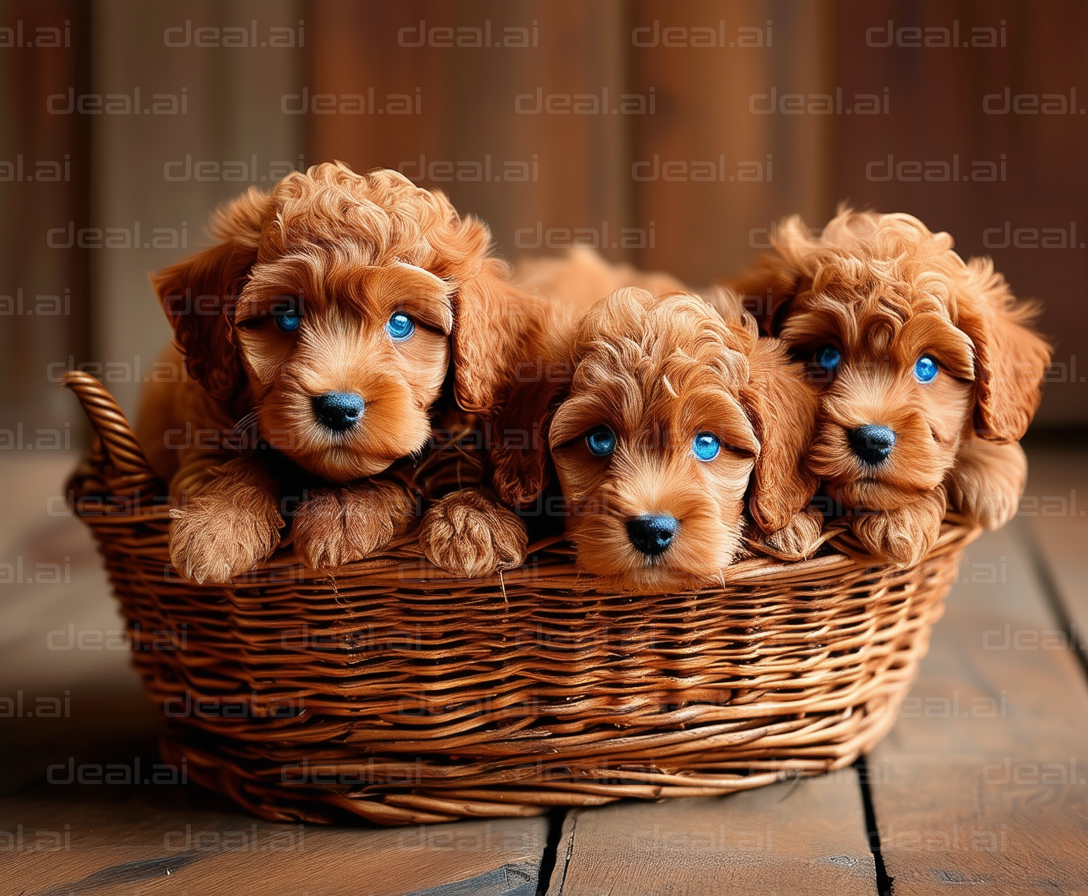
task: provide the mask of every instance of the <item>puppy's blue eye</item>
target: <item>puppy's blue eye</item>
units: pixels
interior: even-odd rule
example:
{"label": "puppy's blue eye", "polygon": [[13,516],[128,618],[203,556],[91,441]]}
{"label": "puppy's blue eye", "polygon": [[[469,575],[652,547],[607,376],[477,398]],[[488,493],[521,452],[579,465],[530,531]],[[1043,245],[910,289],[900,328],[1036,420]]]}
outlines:
{"label": "puppy's blue eye", "polygon": [[937,362],[931,357],[927,355],[919,358],[914,367],[914,375],[916,380],[921,383],[929,383],[937,376],[939,369]]}
{"label": "puppy's blue eye", "polygon": [[589,433],[586,437],[587,446],[592,454],[599,457],[603,457],[611,455],[615,451],[616,445],[616,437],[612,430],[605,426],[601,426]]}
{"label": "puppy's blue eye", "polygon": [[398,342],[406,340],[411,337],[415,330],[415,324],[409,316],[401,312],[397,312],[392,315],[387,323],[387,331],[393,340]]}
{"label": "puppy's blue eye", "polygon": [[823,346],[817,350],[814,356],[815,363],[822,369],[828,372],[833,372],[837,369],[841,362],[841,354],[839,350],[832,346]]}
{"label": "puppy's blue eye", "polygon": [[293,305],[287,304],[273,308],[271,312],[277,328],[282,332],[287,333],[293,333],[298,330],[301,322],[301,316],[298,308]]}
{"label": "puppy's blue eye", "polygon": [[720,453],[721,447],[720,441],[718,437],[708,432],[701,432],[694,437],[692,444],[694,455],[700,460],[706,462],[712,460]]}

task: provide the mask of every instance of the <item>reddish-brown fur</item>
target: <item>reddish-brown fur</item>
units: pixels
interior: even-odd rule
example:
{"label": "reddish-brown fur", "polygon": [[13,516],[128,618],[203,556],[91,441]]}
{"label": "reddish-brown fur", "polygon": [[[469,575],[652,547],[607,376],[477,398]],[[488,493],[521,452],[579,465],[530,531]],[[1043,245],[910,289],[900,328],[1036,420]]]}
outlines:
{"label": "reddish-brown fur", "polygon": [[[519,312],[524,297],[510,287],[506,265],[491,256],[487,226],[470,217],[460,217],[442,194],[427,192],[392,170],[356,175],[339,162],[288,175],[267,194],[254,188],[216,213],[211,227],[220,244],[159,272],[152,280],[174,329],[177,348],[171,356],[183,363],[191,379],[150,386],[142,401],[140,435],[178,505],[171,528],[171,553],[178,570],[197,580],[226,581],[267,557],[279,543],[282,530],[281,483],[260,452],[227,444],[233,429],[253,426],[261,439],[300,472],[308,495],[296,512],[292,533],[298,555],[313,568],[331,567],[367,555],[415,524],[415,504],[405,487],[412,463],[430,439],[431,419],[451,392],[465,411],[490,411],[504,387],[508,364],[530,316]],[[317,423],[311,399],[330,391],[361,396],[367,403],[358,427],[335,434]],[[164,433],[183,424],[221,437],[168,451]],[[289,296],[302,311],[298,332],[280,332],[271,314]],[[395,344],[384,328],[393,312],[407,313],[417,325],[411,339]],[[452,359],[452,389],[443,388]],[[510,513],[496,506],[492,512],[505,521]]]}
{"label": "reddish-brown fur", "polygon": [[[741,549],[746,494],[755,521],[771,530],[784,528],[804,509],[817,483],[798,463],[809,434],[803,421],[812,418],[815,409],[804,407],[810,392],[787,381],[801,376],[774,340],[756,340],[754,328],[726,320],[701,299],[681,293],[658,298],[643,289],[623,288],[595,304],[579,321],[559,307],[521,362],[522,377],[499,413],[497,442],[490,453],[495,487],[503,500],[512,505],[531,504],[541,495],[554,472],[564,496],[567,532],[577,546],[580,565],[624,588],[642,590],[696,585],[717,577]],[[628,521],[642,514],[668,514],[680,522],[678,536],[663,554],[650,558],[633,548],[626,530]],[[610,427],[618,439],[614,455],[595,457],[586,446],[586,435],[601,424]],[[691,438],[703,431],[713,432],[726,446],[714,460],[701,463],[692,452]],[[777,440],[789,428],[792,436]]]}
{"label": "reddish-brown fur", "polygon": [[[988,258],[961,260],[948,233],[932,233],[912,215],[854,212],[844,207],[819,236],[811,235],[797,217],[786,219],[779,228],[774,249],[760,258],[754,270],[729,284],[741,292],[767,332],[785,341],[796,358],[812,360],[821,347],[830,345],[841,351],[841,365],[832,375],[810,362],[810,378],[820,394],[819,424],[809,463],[869,551],[899,564],[915,563],[932,545],[949,502],[971,521],[992,528],[1003,524],[1015,513],[1027,468],[1018,444],[1038,406],[1042,378],[1050,356],[1049,347],[1029,326],[1036,307],[1017,301]],[[849,446],[848,431],[868,424],[891,428],[896,443],[885,461],[875,466],[861,463]],[[918,383],[911,372],[923,353],[935,358],[941,370],[931,383]]]}

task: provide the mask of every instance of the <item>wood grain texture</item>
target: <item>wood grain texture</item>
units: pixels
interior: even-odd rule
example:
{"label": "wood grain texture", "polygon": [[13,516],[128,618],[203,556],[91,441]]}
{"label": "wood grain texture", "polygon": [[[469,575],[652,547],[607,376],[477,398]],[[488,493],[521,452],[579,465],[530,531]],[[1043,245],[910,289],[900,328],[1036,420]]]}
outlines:
{"label": "wood grain texture", "polygon": [[714,896],[725,893],[766,894],[871,894],[876,892],[875,865],[866,841],[865,823],[856,771],[852,767],[824,777],[779,784],[721,798],[698,798],[654,804],[619,804],[595,810],[571,810],[566,819],[548,896],[599,896],[608,892],[633,896]]}
{"label": "wood grain texture", "polygon": [[303,892],[323,896],[399,896],[403,894],[513,896],[534,895],[547,832],[545,819],[490,820],[386,830],[269,824],[216,805],[200,793],[194,805],[184,787],[156,785],[133,787],[103,784],[95,786],[46,787],[0,801],[4,822],[0,845],[5,848],[5,890],[50,896],[86,892],[114,896],[241,892],[258,896]]}
{"label": "wood grain texture", "polygon": [[888,768],[888,775],[874,775],[871,786],[883,858],[897,895],[934,893],[949,884],[969,885],[973,893],[1079,892],[1088,886],[1088,694],[1076,657],[1059,642],[1060,631],[1046,604],[1015,525],[983,536],[968,552],[914,689],[901,708],[897,725],[869,760],[878,769]]}
{"label": "wood grain texture", "polygon": [[[74,0],[15,0],[0,5],[0,27],[4,28],[5,47],[0,50],[0,155],[3,164],[0,186],[0,290],[0,404],[6,448],[34,445],[38,438],[60,430],[65,404],[46,375],[49,363],[59,363],[66,369],[70,355],[83,362],[90,351],[89,310],[90,251],[75,245],[65,249],[68,224],[87,226],[90,185],[90,115],[50,114],[47,104],[53,96],[56,109],[65,109],[70,88],[78,95],[90,90],[91,5]],[[59,229],[64,238],[47,239],[52,229]]]}
{"label": "wood grain texture", "polygon": [[799,212],[811,221],[830,213],[833,203],[825,174],[831,135],[830,116],[763,114],[771,94],[824,92],[831,45],[820,37],[830,22],[827,4],[813,0],[785,5],[768,0],[724,4],[708,0],[678,4],[654,0],[642,0],[634,5],[633,26],[642,29],[637,37],[641,45],[659,39],[658,45],[629,47],[634,90],[657,95],[656,115],[634,118],[633,156],[642,167],[629,174],[653,179],[632,181],[637,220],[655,223],[655,245],[640,252],[639,261],[644,268],[665,269],[697,285],[737,272],[768,244],[767,233],[780,216]]}

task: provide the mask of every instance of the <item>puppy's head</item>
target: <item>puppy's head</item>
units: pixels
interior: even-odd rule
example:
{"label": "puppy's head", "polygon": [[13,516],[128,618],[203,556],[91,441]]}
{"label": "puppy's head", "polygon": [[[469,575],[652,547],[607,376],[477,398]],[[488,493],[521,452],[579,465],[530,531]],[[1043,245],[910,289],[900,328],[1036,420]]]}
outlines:
{"label": "puppy's head", "polygon": [[338,162],[290,174],[268,194],[254,188],[216,213],[211,229],[221,244],[160,272],[153,280],[191,373],[213,399],[253,415],[262,438],[303,467],[335,482],[378,474],[396,460],[420,450],[429,436],[429,409],[441,393],[452,353],[456,393],[463,405],[474,410],[491,406],[504,352],[514,337],[503,328],[504,268],[488,255],[490,240],[486,227],[471,218],[461,219],[442,194],[421,190],[396,172],[378,170],[360,177]]}
{"label": "puppy's head", "polygon": [[[580,562],[589,572],[619,580],[624,587],[641,590],[689,585],[710,579],[731,562],[740,544],[745,496],[762,451],[760,440],[744,401],[752,380],[748,354],[755,342],[754,333],[732,328],[699,297],[673,295],[658,299],[642,289],[622,288],[595,305],[581,320],[571,338],[565,364],[557,364],[544,382],[524,384],[513,394],[502,414],[504,438],[516,430],[523,442],[520,450],[495,452],[495,485],[509,503],[526,503],[541,493],[553,469],[565,499],[568,534],[577,545]],[[779,513],[775,501],[760,506],[764,518]],[[774,483],[791,491],[790,481]]]}
{"label": "puppy's head", "polygon": [[1025,325],[1032,311],[1015,301],[987,259],[964,263],[953,250],[949,234],[930,232],[920,221],[906,214],[880,215],[842,210],[818,239],[810,235],[796,217],[779,227],[776,247],[741,284],[759,308],[764,327],[787,343],[794,356],[805,361],[820,398],[819,425],[812,452],[812,469],[850,506],[881,510],[900,507],[939,485],[954,464],[962,439],[974,429],[982,437],[1003,441],[1020,439],[1034,412],[1049,351],[1045,343]]}

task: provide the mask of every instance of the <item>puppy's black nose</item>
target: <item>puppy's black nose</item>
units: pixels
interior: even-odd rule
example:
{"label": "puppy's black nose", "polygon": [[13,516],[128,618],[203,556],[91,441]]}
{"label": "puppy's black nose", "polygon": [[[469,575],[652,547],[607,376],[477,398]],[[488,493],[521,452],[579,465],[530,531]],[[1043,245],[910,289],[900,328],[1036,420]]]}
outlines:
{"label": "puppy's black nose", "polygon": [[644,515],[632,519],[627,522],[627,529],[630,541],[636,549],[645,554],[653,556],[664,552],[673,540],[679,527],[679,522],[671,516],[665,515],[656,516],[650,515]]}
{"label": "puppy's black nose", "polygon": [[361,397],[349,393],[327,392],[312,399],[315,416],[324,427],[338,433],[346,432],[354,427],[362,416],[365,406],[365,402]]}
{"label": "puppy's black nose", "polygon": [[849,442],[855,454],[864,462],[870,465],[877,465],[885,461],[890,454],[895,443],[895,433],[888,427],[876,425],[866,425],[849,431]]}

